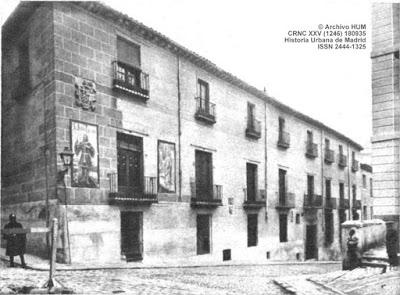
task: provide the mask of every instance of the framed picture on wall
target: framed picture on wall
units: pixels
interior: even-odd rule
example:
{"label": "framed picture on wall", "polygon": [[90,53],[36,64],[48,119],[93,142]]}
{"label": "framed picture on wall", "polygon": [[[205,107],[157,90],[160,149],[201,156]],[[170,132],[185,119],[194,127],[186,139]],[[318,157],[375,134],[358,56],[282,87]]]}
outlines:
{"label": "framed picture on wall", "polygon": [[99,166],[98,143],[98,126],[78,121],[71,120],[71,143],[72,151],[74,155],[73,159],[73,163],[71,171],[71,183],[73,187],[78,187],[95,188],[99,187]]}
{"label": "framed picture on wall", "polygon": [[158,143],[158,191],[162,193],[174,193],[176,190],[176,181],[175,177],[176,173],[175,158],[175,144],[168,142],[159,140]]}

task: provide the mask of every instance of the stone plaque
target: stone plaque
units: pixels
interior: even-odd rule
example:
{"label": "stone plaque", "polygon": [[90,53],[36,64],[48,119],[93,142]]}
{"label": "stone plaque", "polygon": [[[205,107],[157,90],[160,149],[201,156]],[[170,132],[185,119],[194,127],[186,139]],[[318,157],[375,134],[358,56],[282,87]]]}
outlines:
{"label": "stone plaque", "polygon": [[95,102],[96,104],[96,86],[94,82],[92,81],[81,78],[76,77],[75,80],[75,104],[85,110],[89,110],[94,111],[96,107]]}

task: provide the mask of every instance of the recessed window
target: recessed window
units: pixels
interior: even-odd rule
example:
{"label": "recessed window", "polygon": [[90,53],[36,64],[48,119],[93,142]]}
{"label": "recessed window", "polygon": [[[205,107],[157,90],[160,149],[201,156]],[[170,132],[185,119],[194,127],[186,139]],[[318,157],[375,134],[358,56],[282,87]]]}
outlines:
{"label": "recessed window", "polygon": [[362,175],[362,180],[363,188],[366,189],[367,187],[367,179],[365,174]]}
{"label": "recessed window", "polygon": [[117,37],[117,56],[119,61],[124,63],[135,67],[140,68],[141,63],[140,54],[140,46],[134,43],[120,37]]}

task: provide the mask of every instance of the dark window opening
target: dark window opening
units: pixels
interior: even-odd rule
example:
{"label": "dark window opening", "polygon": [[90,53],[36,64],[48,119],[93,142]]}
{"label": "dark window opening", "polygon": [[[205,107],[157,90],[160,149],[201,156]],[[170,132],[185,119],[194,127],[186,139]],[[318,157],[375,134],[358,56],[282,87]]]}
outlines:
{"label": "dark window opening", "polygon": [[344,199],[344,183],[340,182],[342,183],[339,183],[339,197],[340,199]]}
{"label": "dark window opening", "polygon": [[334,225],[333,214],[331,210],[325,210],[325,243],[328,245],[332,243],[333,241],[334,229]]}
{"label": "dark window opening", "polygon": [[310,198],[311,197],[314,195],[314,176],[312,175],[307,175],[307,194]]}
{"label": "dark window opening", "polygon": [[279,204],[284,205],[286,204],[287,198],[286,193],[287,195],[287,185],[286,170],[282,169],[279,169]]}
{"label": "dark window opening", "polygon": [[196,198],[202,200],[208,200],[213,199],[213,182],[212,159],[212,154],[204,151],[196,150],[195,153],[195,169],[196,191]]}
{"label": "dark window opening", "polygon": [[248,217],[247,231],[248,233],[248,244],[247,242],[248,247],[255,246],[257,246],[258,240],[258,215],[256,214],[249,214]]}
{"label": "dark window opening", "polygon": [[257,168],[258,168],[256,164],[248,163],[246,165],[246,172],[247,192],[247,201],[256,201],[257,197],[257,176],[258,178]]}
{"label": "dark window opening", "polygon": [[231,260],[231,249],[224,249],[223,252],[223,261],[227,261]]}
{"label": "dark window opening", "polygon": [[330,199],[331,197],[331,181],[330,179],[326,179],[325,182],[325,191],[326,199]]}
{"label": "dark window opening", "polygon": [[287,234],[288,228],[288,221],[287,214],[280,214],[279,217],[279,232],[280,242],[287,242],[288,240],[288,232]]}
{"label": "dark window opening", "polygon": [[296,224],[300,224],[300,214],[296,214]]}
{"label": "dark window opening", "polygon": [[364,189],[368,188],[367,187],[367,179],[365,174],[363,174],[362,177],[362,184]]}
{"label": "dark window opening", "polygon": [[140,68],[141,63],[140,56],[140,46],[120,37],[117,37],[117,54],[118,60],[124,63],[135,67]]}

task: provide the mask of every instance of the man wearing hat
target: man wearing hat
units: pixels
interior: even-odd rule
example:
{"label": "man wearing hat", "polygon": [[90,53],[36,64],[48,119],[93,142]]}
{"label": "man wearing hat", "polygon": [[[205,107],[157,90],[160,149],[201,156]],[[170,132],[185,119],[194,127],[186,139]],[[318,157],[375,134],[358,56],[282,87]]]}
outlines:
{"label": "man wearing hat", "polygon": [[[10,267],[14,267],[14,256],[20,255],[20,258],[22,267],[26,267],[24,258],[24,254],[26,249],[26,234],[5,234],[3,239],[7,240],[6,251],[6,255],[10,257]],[[9,222],[5,225],[4,229],[8,229],[23,228],[21,224],[16,221],[16,214],[9,214]]]}

